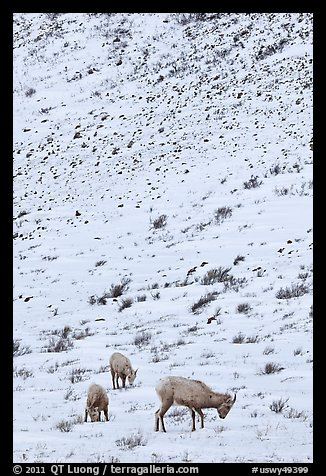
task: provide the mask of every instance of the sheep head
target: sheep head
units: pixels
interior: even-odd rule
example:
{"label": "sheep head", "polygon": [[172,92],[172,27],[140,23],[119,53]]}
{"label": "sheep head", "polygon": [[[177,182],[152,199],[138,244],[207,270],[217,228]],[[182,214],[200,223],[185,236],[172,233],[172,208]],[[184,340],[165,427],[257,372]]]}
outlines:
{"label": "sheep head", "polygon": [[137,374],[138,369],[134,370],[132,370],[130,374],[128,376],[128,381],[131,386],[134,382]]}
{"label": "sheep head", "polygon": [[96,422],[100,421],[100,414],[99,407],[92,407],[88,408],[88,413],[90,417],[91,421],[92,422]]}
{"label": "sheep head", "polygon": [[236,400],[236,393],[233,399],[232,398],[232,397],[228,395],[226,395],[226,399],[225,400],[217,409],[218,414],[221,419],[224,419],[227,415],[231,409],[234,404]]}

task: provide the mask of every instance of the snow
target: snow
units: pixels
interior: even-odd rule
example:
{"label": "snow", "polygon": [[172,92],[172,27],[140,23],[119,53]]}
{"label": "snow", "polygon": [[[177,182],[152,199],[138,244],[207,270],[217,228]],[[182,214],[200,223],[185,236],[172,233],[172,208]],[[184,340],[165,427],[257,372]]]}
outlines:
{"label": "snow", "polygon": [[[14,19],[14,258],[13,457],[15,462],[91,463],[98,462],[144,463],[225,462],[312,463],[312,146],[312,15],[307,13],[221,14],[202,19],[167,13],[70,14],[16,13]],[[205,428],[191,432],[191,415],[183,407],[172,407],[165,417],[166,433],[154,432],[154,414],[160,404],[154,388],[161,376],[176,375],[201,380],[218,392],[237,393],[237,401],[224,421],[219,419],[215,409],[205,409]],[[87,390],[92,381],[105,387],[110,401],[109,422],[83,423]],[[135,386],[113,391],[108,361],[114,350],[126,354],[138,370]],[[226,282],[203,283],[209,270],[228,270]],[[123,296],[97,301],[125,279],[130,280]],[[190,309],[203,296],[216,291],[216,299],[194,312]],[[276,401],[286,403],[280,413],[270,409]],[[167,224],[155,228],[155,222],[165,214]],[[282,370],[266,373],[267,364],[274,364]],[[122,309],[123,299],[132,299],[130,307]],[[277,298],[279,290],[288,291],[287,298]],[[58,341],[67,347],[52,351]],[[249,311],[238,311],[246,303]]]}

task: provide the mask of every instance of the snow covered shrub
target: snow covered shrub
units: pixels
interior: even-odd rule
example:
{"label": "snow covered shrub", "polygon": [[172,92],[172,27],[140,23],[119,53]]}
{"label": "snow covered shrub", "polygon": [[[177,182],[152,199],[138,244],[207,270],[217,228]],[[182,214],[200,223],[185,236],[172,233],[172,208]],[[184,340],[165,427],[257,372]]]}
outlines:
{"label": "snow covered shrub", "polygon": [[156,282],[150,285],[148,285],[147,289],[149,290],[154,289],[158,289],[159,287],[159,283]]}
{"label": "snow covered shrub", "polygon": [[96,373],[104,373],[108,372],[109,368],[109,366],[107,365],[101,365]]}
{"label": "snow covered shrub", "polygon": [[271,405],[269,405],[270,410],[276,413],[280,413],[288,406],[287,403],[289,399],[283,400],[281,397],[279,400],[275,401],[273,401]]}
{"label": "snow covered shrub", "polygon": [[164,459],[161,455],[154,452],[153,452],[151,456],[151,463],[155,464],[159,463],[163,463],[164,461]]}
{"label": "snow covered shrub", "polygon": [[245,335],[241,332],[239,332],[239,334],[233,337],[233,338],[232,342],[235,343],[239,344],[244,343],[255,343],[259,342],[260,339],[259,338],[257,335],[253,335],[245,338]]}
{"label": "snow covered shrub", "polygon": [[238,335],[237,333],[237,335],[233,337],[232,342],[238,344],[244,343],[245,339],[245,335],[242,333],[240,331]]}
{"label": "snow covered shrub", "polygon": [[186,417],[188,420],[188,416],[189,414],[187,409],[182,407],[177,407],[172,408],[166,416],[167,418],[171,418],[173,421],[175,425],[176,423],[174,422],[181,422],[185,421]]}
{"label": "snow covered shrub", "polygon": [[31,353],[32,352],[30,348],[30,346],[21,346],[19,340],[15,339],[13,341],[13,356],[15,357],[20,356]]}
{"label": "snow covered shrub", "polygon": [[131,307],[133,303],[134,302],[132,298],[124,298],[126,299],[122,299],[118,310],[120,312],[125,309]]}
{"label": "snow covered shrub", "polygon": [[95,263],[95,267],[97,267],[105,265],[107,261],[103,260],[100,260]]}
{"label": "snow covered shrub", "polygon": [[121,295],[129,289],[129,285],[131,281],[131,279],[129,278],[123,278],[121,281],[121,283],[114,285],[115,284],[111,284],[109,295],[109,297],[114,298],[121,296]]}
{"label": "snow covered shrub", "polygon": [[33,88],[28,88],[26,92],[25,91],[25,96],[28,97],[30,97],[36,93],[36,90]]}
{"label": "snow covered shrub", "polygon": [[132,449],[138,446],[146,446],[147,442],[147,441],[144,437],[140,431],[139,430],[137,434],[132,434],[131,436],[127,437],[123,437],[120,439],[116,440],[116,445],[123,448],[124,449]]}
{"label": "snow covered shrub", "polygon": [[312,319],[313,319],[313,307],[311,304],[309,311],[309,318]]}
{"label": "snow covered shrub", "polygon": [[201,13],[195,12],[197,13],[176,13],[171,15],[171,17],[175,19],[176,23],[180,24],[181,25],[186,25],[190,23],[191,22],[199,22],[217,20],[224,14],[220,13]]}
{"label": "snow covered shrub", "polygon": [[74,426],[77,424],[81,424],[83,423],[83,419],[81,415],[77,415],[71,420],[61,420],[56,424],[55,428],[61,431],[62,432],[68,432],[72,431],[73,426]]}
{"label": "snow covered shrub", "polygon": [[280,196],[285,196],[289,194],[290,192],[290,188],[285,186],[281,188],[275,187],[274,191],[275,195]]}
{"label": "snow covered shrub", "polygon": [[43,256],[42,259],[44,261],[53,261],[57,259],[59,257],[57,256]]}
{"label": "snow covered shrub", "polygon": [[205,285],[211,285],[217,282],[223,282],[226,278],[227,280],[228,272],[232,269],[230,268],[226,268],[224,269],[221,267],[217,268],[215,268],[208,271],[207,272],[202,278],[200,282],[200,284]]}
{"label": "snow covered shrub", "polygon": [[248,314],[251,309],[252,311],[252,307],[247,303],[241,303],[243,304],[239,304],[236,309],[237,313],[241,313]]}
{"label": "snow covered shrub", "polygon": [[97,301],[97,300],[95,296],[96,295],[92,295],[88,298],[88,302],[90,305],[94,305]]}
{"label": "snow covered shrub", "polygon": [[169,357],[164,357],[163,355],[163,357],[156,352],[154,352],[151,362],[156,363],[161,362],[163,360],[168,360]]}
{"label": "snow covered shrub", "polygon": [[314,181],[310,180],[308,181],[302,182],[299,191],[297,188],[296,191],[299,196],[312,196],[313,182]]}
{"label": "snow covered shrub", "polygon": [[181,345],[186,345],[186,341],[182,338],[178,338],[178,339],[175,344],[176,347],[183,346]]}
{"label": "snow covered shrub", "polygon": [[232,215],[232,209],[233,208],[224,206],[217,209],[214,213],[215,223],[218,224],[222,223],[225,219],[231,217]]}
{"label": "snow covered shrub", "polygon": [[161,342],[161,344],[159,348],[156,346],[152,347],[151,350],[151,354],[153,354],[152,360],[150,360],[154,363],[157,363],[166,360],[168,360],[170,356],[169,351],[169,345]]}
{"label": "snow covered shrub", "polygon": [[203,351],[205,352],[201,353],[200,357],[203,358],[208,359],[215,356],[215,354],[210,350],[206,351]]}
{"label": "snow covered shrub", "polygon": [[30,213],[31,212],[25,211],[27,210],[23,210],[19,212],[17,216],[18,219]]}
{"label": "snow covered shrub", "polygon": [[74,384],[75,383],[77,383],[89,379],[89,377],[88,375],[84,375],[88,372],[86,369],[76,368],[71,370],[69,378],[70,382]]}
{"label": "snow covered shrub", "polygon": [[247,282],[247,279],[243,277],[244,278],[234,278],[234,276],[230,275],[227,280],[224,281],[224,292],[226,292],[230,290],[232,290],[235,292],[239,292],[239,289],[243,287]]}
{"label": "snow covered shrub", "polygon": [[111,297],[111,294],[107,292],[103,292],[105,293],[101,296],[92,296],[89,298],[89,302],[90,304],[94,304],[94,300],[95,298],[95,302],[100,305],[106,305],[107,301],[107,299]]}
{"label": "snow covered shrub", "polygon": [[146,301],[147,297],[146,295],[140,295],[136,297],[136,301],[138,302],[142,302]]}
{"label": "snow covered shrub", "polygon": [[77,340],[80,340],[85,338],[86,337],[94,335],[94,332],[91,332],[89,327],[87,327],[83,330],[79,331],[76,330],[72,332],[71,337]]}
{"label": "snow covered shrub", "polygon": [[73,342],[69,336],[71,329],[69,326],[65,326],[62,330],[57,330],[53,332],[54,337],[53,335],[50,340],[48,346],[47,346],[42,349],[46,352],[62,352],[70,349],[74,347],[74,343]]}
{"label": "snow covered shrub", "polygon": [[303,295],[309,292],[309,287],[303,283],[299,283],[301,284],[292,284],[291,287],[286,287],[285,289],[281,288],[277,291],[276,296],[277,299],[289,299],[302,296]]}
{"label": "snow covered shrub", "polygon": [[230,279],[231,275],[229,275],[229,270],[230,272],[231,268],[227,268],[219,267],[220,268],[215,268],[208,271],[207,272],[203,277],[200,282],[200,284],[205,285],[209,285],[213,284],[217,282],[224,282]]}
{"label": "snow covered shrub", "polygon": [[20,377],[24,380],[30,377],[33,377],[33,372],[29,370],[24,367],[18,370],[14,369],[14,376],[16,377]]}
{"label": "snow covered shrub", "polygon": [[251,178],[247,181],[243,183],[245,189],[250,189],[259,187],[262,183],[262,181],[258,181],[258,176],[251,176]]}
{"label": "snow covered shrub", "polygon": [[72,331],[71,327],[69,325],[65,325],[63,329],[58,331],[54,331],[54,334],[56,334],[63,338],[67,338],[68,336]]}
{"label": "snow covered shrub", "polygon": [[64,396],[65,401],[66,400],[75,401],[77,400],[81,398],[75,394],[73,389],[71,388],[73,387],[69,387],[66,392]]}
{"label": "snow covered shrub", "polygon": [[48,20],[52,21],[56,21],[58,18],[60,14],[61,13],[45,13],[45,17],[46,16]]}
{"label": "snow covered shrub", "polygon": [[307,272],[302,272],[304,273],[299,273],[298,275],[298,279],[301,279],[302,281],[306,281],[309,276],[309,273]]}
{"label": "snow covered shrub", "polygon": [[160,292],[155,292],[157,293],[151,293],[151,295],[154,301],[155,300],[159,300],[160,298]]}
{"label": "snow covered shrub", "polygon": [[196,313],[202,312],[202,310],[201,308],[205,306],[211,302],[217,299],[218,293],[216,292],[209,292],[203,296],[195,303],[191,306],[191,312]]}
{"label": "snow covered shrub", "polygon": [[226,430],[226,427],[222,425],[218,425],[217,427],[213,428],[214,432],[217,433],[221,433]]}
{"label": "snow covered shrub", "polygon": [[241,255],[236,255],[238,256],[234,259],[233,263],[234,267],[236,265],[240,262],[245,260],[245,257]]}
{"label": "snow covered shrub", "polygon": [[177,23],[182,24],[180,25],[185,25],[193,21],[196,21],[205,20],[206,14],[204,13],[176,13],[175,16]]}
{"label": "snow covered shrub", "polygon": [[280,372],[280,371],[285,369],[278,364],[276,363],[269,362],[268,364],[267,362],[264,368],[261,372],[263,374],[271,374]]}
{"label": "snow covered shrub", "polygon": [[297,348],[293,351],[293,355],[295,356],[298,355],[304,355],[304,352],[303,352],[301,347]]}
{"label": "snow covered shrub", "polygon": [[260,339],[259,338],[257,335],[253,335],[246,338],[246,343],[255,343],[259,342]]}
{"label": "snow covered shrub", "polygon": [[269,56],[282,51],[285,45],[289,42],[289,38],[281,38],[281,39],[273,44],[266,45],[262,45],[259,50],[255,57],[257,61],[262,60]]}
{"label": "snow covered shrub", "polygon": [[[282,174],[285,168],[285,166],[281,167],[278,163],[274,164],[269,168],[269,174],[272,175],[277,176],[278,174]],[[268,171],[265,175],[265,177],[266,179],[268,175]]]}
{"label": "snow covered shrub", "polygon": [[[212,222],[210,221],[206,222],[202,222],[196,225],[195,229],[200,232],[204,230],[207,226],[211,225]],[[183,231],[184,232],[188,231],[188,230],[189,228]]]}
{"label": "snow covered shrub", "polygon": [[162,215],[152,221],[152,225],[154,229],[158,229],[163,228],[166,226],[167,222],[167,215],[163,214]]}
{"label": "snow covered shrub", "polygon": [[300,419],[303,421],[305,421],[307,419],[307,415],[302,411],[295,410],[295,409],[291,407],[291,408],[287,410],[284,414],[284,417],[290,419]]}
{"label": "snow covered shrub", "polygon": [[71,431],[73,427],[73,423],[71,421],[65,420],[60,420],[56,425],[55,427],[62,432],[69,432]]}
{"label": "snow covered shrub", "polygon": [[119,284],[111,284],[111,286],[109,292],[105,291],[102,296],[92,295],[89,297],[88,302],[90,305],[94,305],[96,303],[100,305],[106,305],[107,301],[107,299],[120,297],[121,295],[129,289],[129,284],[132,280],[129,278],[123,278]]}
{"label": "snow covered shrub", "polygon": [[57,371],[59,367],[59,363],[57,361],[55,364],[50,366],[47,370],[48,373],[55,373]]}
{"label": "snow covered shrub", "polygon": [[145,345],[149,344],[152,338],[152,334],[153,333],[149,332],[142,331],[141,333],[137,333],[137,334],[134,340],[134,344],[138,347],[140,348]]}

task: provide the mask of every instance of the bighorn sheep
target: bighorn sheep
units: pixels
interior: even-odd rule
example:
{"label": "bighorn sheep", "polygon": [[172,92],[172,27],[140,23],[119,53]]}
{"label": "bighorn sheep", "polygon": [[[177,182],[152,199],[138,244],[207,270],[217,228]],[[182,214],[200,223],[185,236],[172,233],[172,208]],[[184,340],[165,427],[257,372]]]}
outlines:
{"label": "bighorn sheep", "polygon": [[109,400],[106,392],[103,387],[97,384],[91,384],[89,387],[87,397],[85,412],[85,417],[84,421],[87,422],[87,416],[89,415],[92,422],[101,421],[101,412],[103,410],[106,421],[109,421],[108,414]]}
{"label": "bighorn sheep", "polygon": [[161,407],[155,412],[155,431],[159,431],[159,422],[161,422],[162,431],[166,432],[163,419],[164,415],[173,404],[184,406],[190,410],[192,418],[192,431],[195,431],[195,412],[198,413],[201,419],[201,428],[204,428],[204,415],[202,411],[203,408],[216,408],[220,418],[224,419],[229,412],[236,400],[236,394],[233,399],[229,394],[224,394],[216,393],[201,381],[188,379],[181,377],[169,376],[160,380],[156,387],[156,391],[162,402]]}
{"label": "bighorn sheep", "polygon": [[120,378],[122,382],[122,387],[125,388],[125,382],[127,377],[130,385],[134,383],[138,369],[134,370],[129,359],[129,358],[118,352],[116,352],[111,355],[109,363],[110,363],[111,374],[112,376],[113,389],[120,388],[118,380]]}

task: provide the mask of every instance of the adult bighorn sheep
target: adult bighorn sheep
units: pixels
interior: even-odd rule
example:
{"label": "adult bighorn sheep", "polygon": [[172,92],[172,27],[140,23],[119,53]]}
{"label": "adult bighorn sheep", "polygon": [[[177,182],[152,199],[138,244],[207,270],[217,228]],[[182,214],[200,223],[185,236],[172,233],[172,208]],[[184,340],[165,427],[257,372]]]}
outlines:
{"label": "adult bighorn sheep", "polygon": [[137,374],[138,369],[134,370],[129,359],[129,358],[118,352],[114,352],[111,356],[109,361],[111,373],[112,377],[113,389],[120,388],[118,380],[120,378],[122,382],[122,387],[125,388],[126,377],[130,385],[133,384]]}
{"label": "adult bighorn sheep", "polygon": [[159,422],[161,422],[162,431],[166,432],[163,419],[164,415],[173,404],[184,406],[190,409],[192,420],[192,431],[195,431],[195,412],[198,413],[201,419],[201,428],[204,428],[204,415],[202,411],[203,408],[216,408],[220,418],[224,419],[229,412],[236,400],[236,394],[233,399],[229,394],[216,393],[201,381],[181,377],[169,376],[160,380],[156,387],[156,391],[161,401],[161,407],[155,412],[155,431],[159,431]]}
{"label": "adult bighorn sheep", "polygon": [[84,421],[87,422],[87,416],[89,415],[92,422],[101,421],[101,412],[103,410],[106,421],[109,421],[108,414],[109,401],[108,396],[104,388],[100,385],[94,383],[89,386],[87,397],[85,412],[85,417]]}

